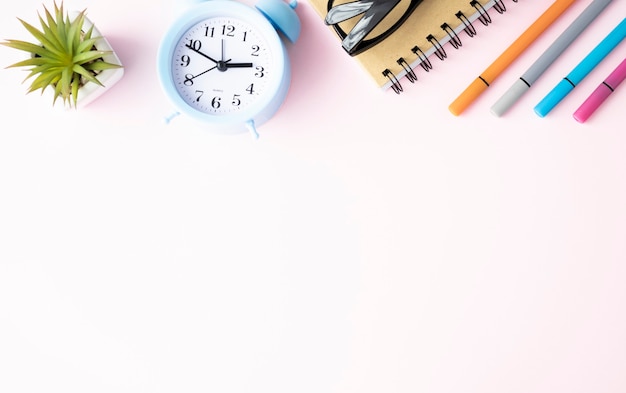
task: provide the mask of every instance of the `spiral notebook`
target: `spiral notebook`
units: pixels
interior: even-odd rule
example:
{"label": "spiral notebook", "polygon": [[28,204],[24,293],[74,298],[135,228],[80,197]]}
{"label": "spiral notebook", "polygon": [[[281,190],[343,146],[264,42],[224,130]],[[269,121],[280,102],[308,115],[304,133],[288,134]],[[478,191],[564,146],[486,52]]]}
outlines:
{"label": "spiral notebook", "polygon": [[416,68],[430,71],[433,67],[432,58],[445,59],[451,48],[458,49],[462,46],[462,40],[476,35],[478,25],[488,25],[492,21],[490,13],[494,10],[501,15],[507,10],[503,0],[322,0],[308,0],[313,7],[339,39],[338,46],[342,46],[347,55],[354,57],[371,76],[376,84],[383,89],[391,88],[397,93],[403,91],[403,81],[413,82],[417,81]]}

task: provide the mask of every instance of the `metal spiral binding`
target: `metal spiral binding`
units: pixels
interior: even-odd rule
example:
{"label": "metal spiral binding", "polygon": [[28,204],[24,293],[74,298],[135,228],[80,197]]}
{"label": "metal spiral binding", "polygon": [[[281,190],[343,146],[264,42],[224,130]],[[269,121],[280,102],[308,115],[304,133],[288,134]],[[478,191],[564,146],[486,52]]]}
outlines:
{"label": "metal spiral binding", "polygon": [[435,51],[436,56],[441,60],[443,60],[447,58],[447,54],[442,44],[438,41],[435,36],[431,34],[426,38],[436,50]]}
{"label": "metal spiral binding", "polygon": [[397,63],[403,67],[406,73],[406,78],[413,84],[416,80],[417,82],[417,77],[415,73],[410,67],[410,66],[402,56],[400,59],[398,59]]}
{"label": "metal spiral binding", "polygon": [[494,8],[498,13],[503,14],[505,11],[506,13],[506,7],[502,1],[503,0],[496,0],[494,4]]}
{"label": "metal spiral binding", "polygon": [[454,48],[457,49],[461,46],[462,46],[462,43],[460,39],[453,29],[446,23],[445,23],[440,26],[449,36],[451,41],[449,41]]}
{"label": "metal spiral binding", "polygon": [[403,90],[403,89],[400,83],[394,74],[388,69],[386,69],[381,73],[386,77],[392,82],[391,87],[394,92],[398,94],[400,94]]}
{"label": "metal spiral binding", "polygon": [[478,18],[478,20],[486,26],[490,24],[492,22],[491,18],[488,13],[484,8],[481,3],[476,0],[470,1],[470,5],[476,9],[480,14]]}
{"label": "metal spiral binding", "polygon": [[420,64],[425,71],[428,72],[433,68],[431,63],[429,59],[419,47],[415,46],[410,50],[417,55],[420,60]]}
{"label": "metal spiral binding", "polygon": [[[480,14],[477,18],[483,25],[487,26],[493,22],[487,11],[478,0],[472,0],[469,4]],[[445,23],[439,27],[449,36],[449,41],[453,48],[458,49],[462,46],[462,42],[459,36],[449,24]],[[448,57],[443,45],[432,33],[425,38],[435,49],[434,53],[440,60],[444,60]],[[433,67],[431,61],[418,46],[414,46],[410,51],[417,56],[419,61],[419,65],[428,73]],[[474,37],[477,32],[474,26],[464,13],[460,11],[454,15],[465,25],[463,31],[470,37]],[[403,90],[401,83],[393,72],[386,68],[382,73],[391,83],[391,88],[395,93],[400,94]],[[418,80],[416,74],[404,57],[400,57],[397,62],[403,69],[406,77],[409,82],[413,83]],[[507,11],[503,0],[496,0],[493,7],[500,15]],[[510,0],[517,4],[519,0]]]}
{"label": "metal spiral binding", "polygon": [[455,16],[462,21],[462,22],[465,26],[464,30],[469,37],[471,37],[475,36],[477,32],[470,20],[460,11],[455,15]]}

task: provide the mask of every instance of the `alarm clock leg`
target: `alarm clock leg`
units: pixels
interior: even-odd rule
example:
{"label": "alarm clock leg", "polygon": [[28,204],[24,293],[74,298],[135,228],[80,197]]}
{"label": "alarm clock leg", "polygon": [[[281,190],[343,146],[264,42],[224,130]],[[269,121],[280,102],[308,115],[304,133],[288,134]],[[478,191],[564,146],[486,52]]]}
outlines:
{"label": "alarm clock leg", "polygon": [[176,111],[165,117],[164,120],[165,124],[169,124],[173,119],[180,115],[180,112]]}
{"label": "alarm clock leg", "polygon": [[255,139],[259,139],[259,135],[256,129],[254,122],[254,120],[250,120],[245,123],[246,127],[250,132]]}

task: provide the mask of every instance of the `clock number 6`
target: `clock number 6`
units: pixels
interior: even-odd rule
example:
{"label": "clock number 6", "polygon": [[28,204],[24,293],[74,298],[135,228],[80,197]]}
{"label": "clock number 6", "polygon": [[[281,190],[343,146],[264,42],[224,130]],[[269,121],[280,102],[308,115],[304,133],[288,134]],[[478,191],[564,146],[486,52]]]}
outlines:
{"label": "clock number 6", "polygon": [[215,109],[216,109],[220,108],[221,104],[221,98],[217,96],[213,98],[211,102],[211,106]]}

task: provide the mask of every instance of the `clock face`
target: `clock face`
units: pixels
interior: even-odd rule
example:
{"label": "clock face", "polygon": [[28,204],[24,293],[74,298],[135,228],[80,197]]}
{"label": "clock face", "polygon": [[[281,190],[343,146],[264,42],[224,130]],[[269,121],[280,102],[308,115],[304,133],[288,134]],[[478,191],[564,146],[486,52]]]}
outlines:
{"label": "clock face", "polygon": [[171,70],[174,86],[180,96],[187,105],[203,113],[216,116],[231,115],[244,111],[262,99],[275,84],[275,79],[280,77],[273,43],[265,36],[261,30],[245,20],[230,16],[218,16],[205,19],[195,24],[183,33],[174,48],[171,60]]}

